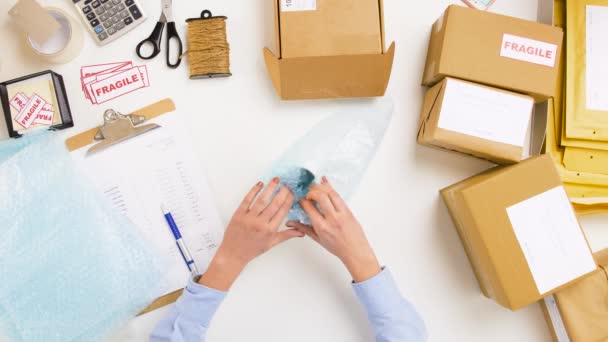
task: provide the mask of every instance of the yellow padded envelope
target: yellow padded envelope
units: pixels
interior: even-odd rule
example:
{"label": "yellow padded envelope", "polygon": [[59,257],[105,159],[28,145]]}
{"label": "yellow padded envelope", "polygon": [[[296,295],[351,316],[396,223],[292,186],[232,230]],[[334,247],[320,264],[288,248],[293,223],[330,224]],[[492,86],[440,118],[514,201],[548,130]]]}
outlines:
{"label": "yellow padded envelope", "polygon": [[608,21],[601,19],[608,18],[608,0],[572,0],[567,2],[567,48],[566,87],[566,108],[565,137],[570,138],[597,141],[608,142],[608,78],[604,79],[602,76],[608,69],[605,65],[605,56],[601,58],[606,47],[607,38],[603,29],[604,25],[608,29]]}

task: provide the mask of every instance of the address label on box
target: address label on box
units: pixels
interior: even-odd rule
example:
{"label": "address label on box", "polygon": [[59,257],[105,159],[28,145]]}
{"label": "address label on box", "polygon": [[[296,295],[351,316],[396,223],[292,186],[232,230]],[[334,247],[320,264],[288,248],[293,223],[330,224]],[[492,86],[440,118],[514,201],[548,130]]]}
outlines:
{"label": "address label on box", "polygon": [[517,240],[520,246],[538,290],[541,295],[595,270],[597,267],[563,186],[559,186],[506,208],[507,213]]}
{"label": "address label on box", "polygon": [[556,63],[557,45],[509,34],[504,34],[500,52],[500,56],[550,67],[555,67]]}
{"label": "address label on box", "polygon": [[315,11],[317,8],[317,0],[281,0],[281,11],[284,12],[310,11]]}

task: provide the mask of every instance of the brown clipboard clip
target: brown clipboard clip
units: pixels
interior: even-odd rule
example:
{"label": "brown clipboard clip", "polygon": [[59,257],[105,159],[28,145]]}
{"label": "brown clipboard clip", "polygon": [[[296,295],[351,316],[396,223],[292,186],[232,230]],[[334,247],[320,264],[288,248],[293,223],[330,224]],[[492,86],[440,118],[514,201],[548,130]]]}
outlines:
{"label": "brown clipboard clip", "polygon": [[87,150],[87,156],[100,152],[110,147],[143,134],[161,127],[154,123],[142,125],[147,119],[143,116],[131,114],[127,115],[122,114],[112,109],[104,111],[104,125],[100,127],[98,133],[95,135],[94,140],[99,142]]}
{"label": "brown clipboard clip", "polygon": [[[137,110],[129,114],[131,116],[138,116],[142,117],[147,121],[148,121],[166,113],[173,112],[176,108],[174,102],[170,99],[165,99],[148,106]],[[71,152],[90,145],[96,142],[96,137],[103,126],[91,129],[69,138],[66,141],[66,146],[70,152]]]}
{"label": "brown clipboard clip", "polygon": [[[176,108],[174,102],[170,99],[165,99],[148,106],[137,110],[131,113],[130,115],[143,117],[146,121],[151,120],[164,114],[175,111]],[[66,144],[68,151],[72,152],[95,143],[95,137],[103,126],[102,126],[85,131],[82,133],[67,139]],[[183,290],[179,290],[158,298],[146,308],[138,314],[138,316],[144,314],[175,302],[181,295]]]}

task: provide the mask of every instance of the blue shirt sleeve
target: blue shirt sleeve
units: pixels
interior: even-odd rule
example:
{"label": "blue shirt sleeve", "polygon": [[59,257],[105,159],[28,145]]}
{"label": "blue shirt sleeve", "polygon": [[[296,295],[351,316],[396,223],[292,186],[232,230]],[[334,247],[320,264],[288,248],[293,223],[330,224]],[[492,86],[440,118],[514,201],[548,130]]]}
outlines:
{"label": "blue shirt sleeve", "polygon": [[[424,323],[412,305],[402,297],[389,271],[386,269],[368,281],[353,284],[354,291],[366,310],[376,337],[376,342],[417,342],[426,340],[426,331]],[[227,293],[209,288],[197,283],[194,279],[190,279],[188,284],[183,293],[170,313],[158,323],[150,338],[152,342],[168,341],[177,342],[204,341],[212,318],[225,297]]]}
{"label": "blue shirt sleeve", "polygon": [[191,278],[181,297],[177,301],[175,306],[169,314],[159,322],[150,337],[150,341],[155,342],[166,341],[179,342],[204,341],[206,333],[209,327],[211,320],[227,293],[206,287],[197,283],[195,279]]}
{"label": "blue shirt sleeve", "polygon": [[382,272],[371,279],[361,283],[353,283],[353,288],[358,298],[365,308],[376,337],[376,342],[412,342],[425,341],[427,337],[427,333],[423,320],[412,305],[406,300],[402,296],[391,274],[388,269],[383,269]]}

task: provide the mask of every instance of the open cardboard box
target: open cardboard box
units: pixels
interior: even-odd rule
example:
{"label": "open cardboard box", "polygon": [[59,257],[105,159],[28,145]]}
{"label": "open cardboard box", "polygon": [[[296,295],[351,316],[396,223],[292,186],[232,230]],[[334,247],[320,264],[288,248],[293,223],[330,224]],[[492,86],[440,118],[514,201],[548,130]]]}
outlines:
{"label": "open cardboard box", "polygon": [[[385,41],[383,7],[383,0],[378,0],[380,32],[381,53],[349,54],[326,56],[285,57],[282,48],[282,41],[287,38],[281,34],[281,0],[272,0],[274,4],[276,47],[274,52],[269,48],[264,48],[264,55],[266,66],[272,82],[281,99],[286,100],[320,99],[333,98],[364,97],[384,96],[388,84],[393,63],[395,48],[395,42],[391,43],[389,49],[385,50]],[[356,38],[350,44],[357,44]]]}

